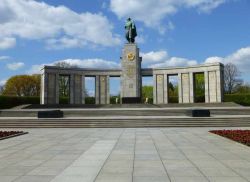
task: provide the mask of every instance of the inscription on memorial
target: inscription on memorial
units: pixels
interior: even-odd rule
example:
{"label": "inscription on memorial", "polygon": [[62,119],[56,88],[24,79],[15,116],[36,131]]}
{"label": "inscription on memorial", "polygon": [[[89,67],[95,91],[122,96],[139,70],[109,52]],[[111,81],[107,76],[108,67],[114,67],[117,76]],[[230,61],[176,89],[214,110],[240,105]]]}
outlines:
{"label": "inscription on memorial", "polygon": [[135,67],[132,65],[128,65],[127,68],[127,75],[130,79],[131,78],[135,75]]}
{"label": "inscription on memorial", "polygon": [[163,75],[157,75],[157,82],[161,82],[163,79]]}

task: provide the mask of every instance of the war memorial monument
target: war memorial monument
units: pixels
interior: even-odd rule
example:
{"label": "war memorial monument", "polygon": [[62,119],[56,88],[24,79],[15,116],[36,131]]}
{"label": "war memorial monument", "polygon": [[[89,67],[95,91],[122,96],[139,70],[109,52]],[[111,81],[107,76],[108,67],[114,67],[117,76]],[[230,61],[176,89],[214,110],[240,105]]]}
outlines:
{"label": "war memorial monument", "polygon": [[120,77],[121,91],[120,96],[121,104],[132,103],[141,103],[142,85],[142,76],[153,76],[153,104],[169,104],[168,89],[168,80],[170,75],[178,75],[178,97],[179,103],[194,103],[194,75],[198,73],[204,73],[205,89],[205,103],[219,103],[223,101],[223,64],[219,63],[198,65],[196,66],[169,68],[141,68],[142,57],[140,57],[140,50],[135,42],[135,38],[137,34],[135,25],[129,17],[125,26],[127,43],[124,46],[120,60],[121,62],[121,69],[96,69],[74,68],[64,68],[53,66],[46,66],[42,69],[41,92],[41,104],[59,104],[59,76],[69,76],[70,104],[85,104],[85,96],[84,92],[85,88],[85,82],[84,84],[85,77],[95,77],[95,104],[110,104],[109,83],[110,77]]}

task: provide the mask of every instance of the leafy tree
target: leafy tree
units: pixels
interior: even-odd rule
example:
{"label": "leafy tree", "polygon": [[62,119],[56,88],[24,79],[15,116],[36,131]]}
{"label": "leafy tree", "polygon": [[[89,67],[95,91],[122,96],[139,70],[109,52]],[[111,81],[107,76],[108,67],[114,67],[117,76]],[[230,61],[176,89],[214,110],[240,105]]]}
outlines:
{"label": "leafy tree", "polygon": [[17,75],[8,79],[6,83],[3,91],[3,95],[24,96],[39,96],[40,92],[40,82],[41,78],[40,75]]}
{"label": "leafy tree", "polygon": [[194,79],[195,88],[194,86],[195,90],[194,91],[195,95],[200,96],[204,95],[205,89],[204,74],[198,74],[200,73],[196,74],[195,75],[195,81]]}
{"label": "leafy tree", "polygon": [[169,82],[168,85],[168,91],[169,97],[176,96],[178,96],[178,85],[175,85],[171,82]]}
{"label": "leafy tree", "polygon": [[148,98],[153,98],[153,86],[143,86],[142,89],[142,97],[143,99]]}
{"label": "leafy tree", "polygon": [[236,66],[237,65],[231,64],[233,63],[229,63],[224,66],[224,86],[225,92],[230,94],[234,92],[237,88],[237,87],[241,86],[243,81],[239,78],[240,76],[240,72]]}

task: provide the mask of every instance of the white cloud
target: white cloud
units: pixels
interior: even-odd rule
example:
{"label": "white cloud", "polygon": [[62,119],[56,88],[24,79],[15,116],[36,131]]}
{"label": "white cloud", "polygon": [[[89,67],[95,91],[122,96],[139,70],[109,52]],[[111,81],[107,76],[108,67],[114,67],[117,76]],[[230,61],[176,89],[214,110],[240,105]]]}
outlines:
{"label": "white cloud", "polygon": [[[145,53],[141,53],[141,54],[143,58],[142,64],[143,63],[148,67],[156,68],[167,67],[190,66],[197,65],[199,61],[195,60],[192,60],[187,58],[173,57],[168,57],[168,55],[166,51],[150,51],[152,52]],[[248,73],[250,69],[250,46],[247,47],[243,48],[242,48],[225,57],[222,57],[214,56],[206,58],[204,62],[202,60],[201,64],[204,63],[215,63],[219,62],[224,64],[228,63],[232,63],[236,65],[242,73],[243,72]]]}
{"label": "white cloud", "polygon": [[176,67],[189,66],[197,65],[198,64],[196,60],[191,60],[184,58],[174,57],[172,57],[160,63],[154,64],[149,66],[149,67],[156,68],[172,67]]}
{"label": "white cloud", "polygon": [[0,81],[0,86],[6,85],[4,84],[8,81],[5,79],[1,80]]}
{"label": "white cloud", "polygon": [[63,62],[61,61],[68,63],[72,65],[75,65],[82,68],[105,68],[103,69],[108,68],[106,69],[119,68],[120,66],[121,65],[115,62],[109,61],[108,61],[101,59],[83,59],[85,60],[77,59],[68,59],[64,60],[56,61],[55,63],[59,62]]}
{"label": "white cloud", "polygon": [[165,51],[152,51],[145,53],[143,53],[139,54],[141,55],[143,60],[142,62],[146,64],[149,63],[154,63],[162,61],[162,60],[167,58],[168,57],[168,53]]}
{"label": "white cloud", "polygon": [[142,64],[147,67],[157,68],[168,67],[188,66],[196,65],[197,63],[197,61],[184,58],[176,57],[169,57],[167,51],[161,50],[163,51],[151,51],[146,53],[142,53],[140,54],[142,57]]}
{"label": "white cloud", "polygon": [[73,66],[76,66],[82,68],[101,68],[105,69],[119,68],[120,66],[121,65],[115,62],[105,60],[95,58],[97,59],[68,59],[56,61],[52,63],[47,64],[33,65],[30,70],[27,71],[28,74],[35,74],[40,73],[44,65],[50,65],[50,66],[55,64],[59,62],[64,62],[68,63]]}
{"label": "white cloud", "polygon": [[0,61],[4,61],[10,59],[10,57],[8,56],[0,56]]}
{"label": "white cloud", "polygon": [[146,38],[143,36],[142,35],[138,35],[136,38],[136,42],[140,44],[144,44],[146,42]]}
{"label": "white cloud", "polygon": [[39,65],[32,65],[31,67],[27,72],[27,74],[41,74],[41,69],[42,69],[44,65],[51,65],[49,64],[41,64]]}
{"label": "white cloud", "polygon": [[249,72],[250,68],[250,46],[248,47],[242,48],[238,50],[230,55],[225,57],[210,57],[205,60],[205,63],[209,63],[220,62],[225,64],[228,63],[232,63],[236,65],[239,69],[240,71],[245,72]]}
{"label": "white cloud", "polygon": [[[12,37],[1,37],[1,34],[0,36],[0,50],[4,50],[6,49],[13,48],[16,44],[16,39]],[[1,23],[0,26],[1,28]]]}
{"label": "white cloud", "polygon": [[[100,13],[96,14],[87,12],[79,13],[73,11],[66,7],[62,6],[56,7],[45,3],[32,0],[1,0],[0,5],[0,37],[2,37],[0,43],[0,48],[9,48],[14,46],[16,42],[16,37],[32,40],[45,40],[49,48],[63,48],[82,47],[87,44],[106,46],[111,46],[119,44],[120,40],[118,36],[112,33],[113,27],[106,17]],[[9,38],[2,38],[7,37]]]}
{"label": "white cloud", "polygon": [[24,63],[22,62],[17,62],[13,63],[7,64],[7,68],[11,70],[17,70],[23,67],[24,65]]}
{"label": "white cloud", "polygon": [[222,4],[229,0],[142,0],[110,0],[110,7],[111,11],[115,13],[119,18],[124,18],[131,17],[136,20],[143,22],[147,26],[156,26],[160,33],[164,33],[166,29],[173,29],[174,27],[171,22],[166,25],[162,25],[161,21],[170,15],[173,15],[181,9],[186,8],[194,8],[200,12],[209,12],[217,7]]}

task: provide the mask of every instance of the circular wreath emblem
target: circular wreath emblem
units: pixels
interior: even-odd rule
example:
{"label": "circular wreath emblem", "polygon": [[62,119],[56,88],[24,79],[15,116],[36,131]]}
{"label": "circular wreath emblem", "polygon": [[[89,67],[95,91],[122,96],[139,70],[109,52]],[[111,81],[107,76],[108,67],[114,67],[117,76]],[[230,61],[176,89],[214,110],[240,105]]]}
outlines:
{"label": "circular wreath emblem", "polygon": [[127,54],[127,58],[129,61],[133,61],[135,59],[135,55],[133,53],[129,53]]}

